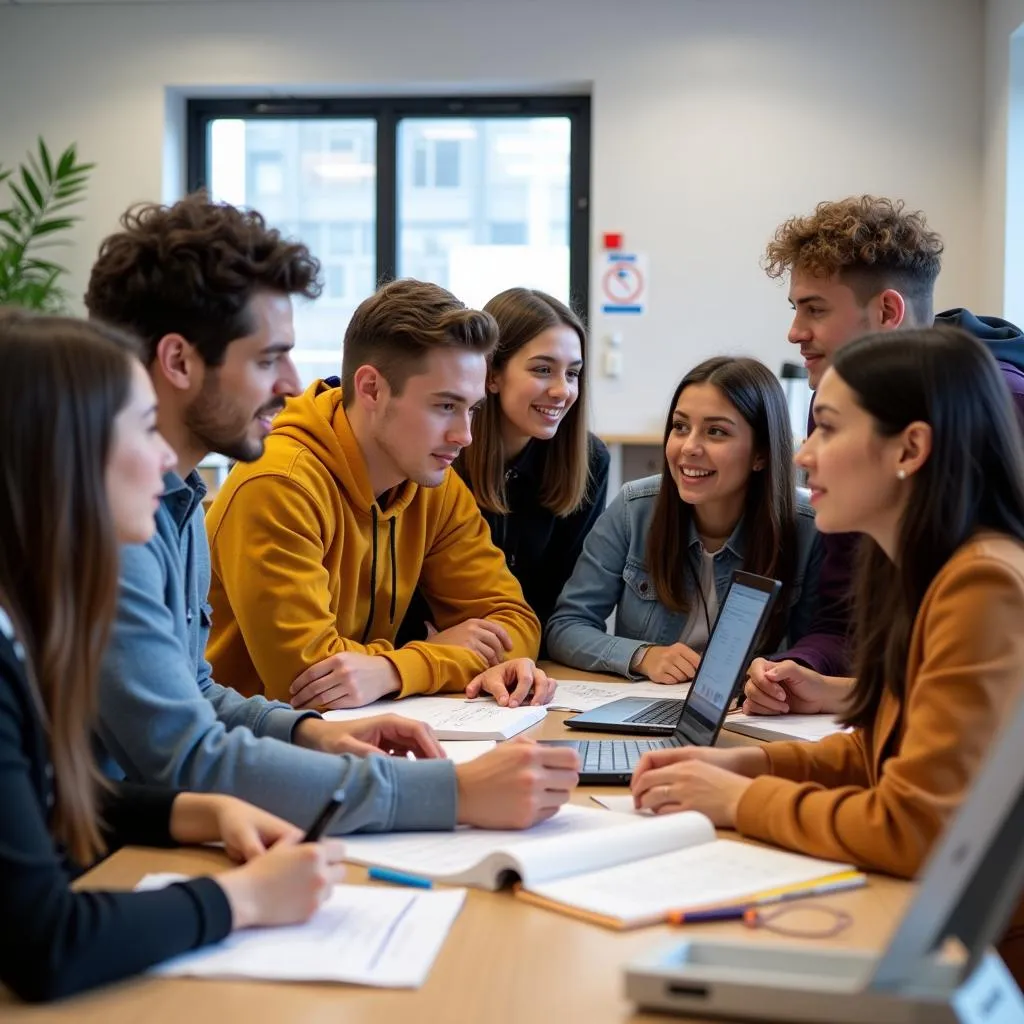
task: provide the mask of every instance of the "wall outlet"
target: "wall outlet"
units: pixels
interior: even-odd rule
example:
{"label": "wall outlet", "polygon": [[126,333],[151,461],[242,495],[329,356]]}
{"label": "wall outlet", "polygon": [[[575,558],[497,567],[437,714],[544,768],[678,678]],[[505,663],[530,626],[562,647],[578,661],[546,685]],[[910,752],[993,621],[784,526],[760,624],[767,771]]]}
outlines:
{"label": "wall outlet", "polygon": [[619,347],[611,347],[606,350],[604,357],[604,372],[606,376],[613,378],[617,378],[621,377],[623,370],[623,353]]}

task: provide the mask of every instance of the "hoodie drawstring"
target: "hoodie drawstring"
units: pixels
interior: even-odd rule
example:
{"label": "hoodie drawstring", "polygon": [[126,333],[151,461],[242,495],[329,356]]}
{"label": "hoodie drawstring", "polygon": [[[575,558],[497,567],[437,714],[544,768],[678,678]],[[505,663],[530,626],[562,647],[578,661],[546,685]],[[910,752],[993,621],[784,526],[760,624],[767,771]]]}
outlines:
{"label": "hoodie drawstring", "polygon": [[372,546],[370,592],[369,612],[362,636],[359,643],[365,645],[371,629],[375,613],[375,598],[378,548],[377,541],[378,516],[376,502],[371,506],[372,534]]}
{"label": "hoodie drawstring", "polygon": [[391,584],[391,596],[389,612],[389,622],[393,625],[395,620],[396,610],[397,580],[396,555],[396,542],[395,515],[389,519],[390,533]]}
{"label": "hoodie drawstring", "polygon": [[[371,630],[375,614],[375,603],[377,579],[378,541],[378,515],[376,502],[371,506],[372,536],[371,573],[369,610],[367,620],[360,641],[362,645],[366,644]],[[397,594],[396,540],[395,517],[389,518],[389,543],[391,566],[391,593],[389,611],[389,622],[393,625],[395,621]]]}

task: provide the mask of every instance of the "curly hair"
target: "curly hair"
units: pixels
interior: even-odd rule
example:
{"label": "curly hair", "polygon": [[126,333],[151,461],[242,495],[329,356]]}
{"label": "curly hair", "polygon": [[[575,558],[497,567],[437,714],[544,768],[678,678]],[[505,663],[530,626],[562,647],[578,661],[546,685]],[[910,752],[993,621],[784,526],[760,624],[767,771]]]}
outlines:
{"label": "curly hair", "polygon": [[923,212],[907,211],[902,201],[868,195],[818,203],[812,216],[792,217],[780,226],[766,249],[763,263],[768,276],[778,278],[795,270],[826,278],[836,276],[854,290],[859,302],[864,303],[887,287],[897,288],[910,302],[915,321],[930,324],[933,287],[940,270],[943,244],[939,235],[928,228]]}
{"label": "curly hair", "polygon": [[132,207],[120,218],[121,230],[104,239],[90,277],[84,301],[91,318],[134,332],[143,340],[146,364],[152,362],[160,339],[170,333],[182,334],[199,352],[208,366],[220,365],[230,342],[253,331],[248,303],[259,290],[315,298],[320,294],[320,265],[305,245],[284,239],[276,229],[268,228],[260,213],[210,201],[204,192],[197,192],[170,206],[148,203]]}
{"label": "curly hair", "polygon": [[341,382],[345,407],[350,406],[354,396],[353,379],[360,366],[370,363],[381,373],[394,393],[400,396],[409,377],[422,372],[426,358],[432,350],[459,347],[488,357],[498,343],[498,326],[490,313],[468,308],[450,292],[438,285],[411,279],[400,279],[386,283],[357,307],[350,321],[344,338]]}

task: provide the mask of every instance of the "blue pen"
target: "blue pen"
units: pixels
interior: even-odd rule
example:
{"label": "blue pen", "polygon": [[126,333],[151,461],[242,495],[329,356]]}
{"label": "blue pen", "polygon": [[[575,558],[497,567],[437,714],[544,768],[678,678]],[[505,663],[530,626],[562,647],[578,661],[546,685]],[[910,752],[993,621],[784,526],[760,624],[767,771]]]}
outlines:
{"label": "blue pen", "polygon": [[426,889],[432,888],[432,880],[407,873],[379,867],[369,867],[367,874],[369,879],[373,880]]}

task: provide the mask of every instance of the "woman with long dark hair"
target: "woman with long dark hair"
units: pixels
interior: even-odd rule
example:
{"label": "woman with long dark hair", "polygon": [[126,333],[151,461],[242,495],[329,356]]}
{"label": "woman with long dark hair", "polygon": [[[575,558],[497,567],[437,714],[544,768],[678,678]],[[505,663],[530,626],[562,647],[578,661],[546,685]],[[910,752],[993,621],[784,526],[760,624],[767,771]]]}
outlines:
{"label": "woman with long dark hair", "polygon": [[[180,793],[105,782],[93,762],[90,745],[100,660],[116,605],[118,544],[143,543],[151,536],[164,473],[176,458],[155,427],[155,394],[142,364],[133,356],[131,340],[111,330],[75,320],[7,312],[0,314],[0,404],[6,421],[0,439],[0,765],[0,981],[26,1000],[54,998],[136,973],[165,958],[223,938],[235,928],[302,921],[316,909],[342,871],[331,862],[339,852],[325,844],[295,845],[302,833],[288,823],[231,797]],[[120,844],[167,845],[221,841],[233,859],[251,861],[243,867],[147,893],[72,892],[68,884],[77,873]]]}
{"label": "woman with long dark hair", "polygon": [[[944,328],[869,335],[838,351],[814,398],[815,430],[797,456],[808,477],[821,531],[864,533],[855,597],[855,682],[844,716],[853,729],[815,743],[783,742],[737,749],[689,749],[646,754],[632,779],[635,801],[660,813],[688,809],[703,811],[718,825],[818,857],[841,860],[904,877],[915,876],[943,827],[957,810],[1002,722],[1011,714],[1024,692],[1024,450],[1008,390],[993,356],[980,342],[960,330]],[[1024,932],[1018,912],[1016,942],[1002,949],[1018,978],[1024,976]]]}
{"label": "woman with long dark hair", "polygon": [[[718,357],[703,361],[682,379],[671,400],[664,432],[663,473],[626,484],[587,537],[581,555],[550,620],[546,640],[552,658],[576,667],[669,684],[692,680],[734,569],[779,578],[783,590],[758,645],[758,653],[771,653],[805,634],[812,616],[821,551],[811,508],[797,499],[788,411],[781,385],[768,368],[754,359]],[[605,621],[615,611],[615,636],[607,635]]]}

